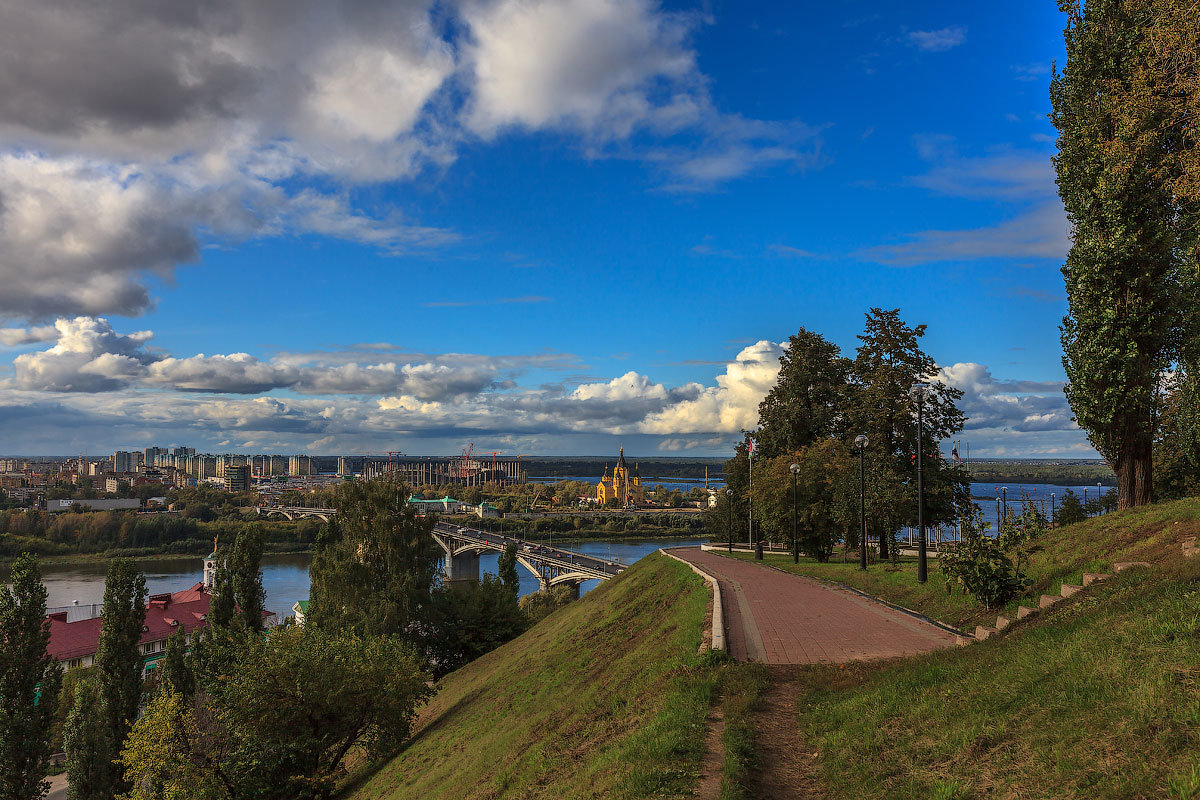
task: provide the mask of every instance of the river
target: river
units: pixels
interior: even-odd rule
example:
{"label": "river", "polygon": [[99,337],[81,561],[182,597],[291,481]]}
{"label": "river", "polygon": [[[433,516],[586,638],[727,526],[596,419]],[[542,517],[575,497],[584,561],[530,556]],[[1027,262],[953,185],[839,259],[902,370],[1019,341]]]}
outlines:
{"label": "river", "polygon": [[[48,591],[47,607],[70,606],[77,601],[81,605],[103,602],[106,563],[98,560],[93,562],[62,564],[43,564],[43,582]],[[308,570],[311,554],[264,555],[262,569],[267,608],[283,617],[289,615],[296,600],[308,599],[310,584]],[[629,564],[664,546],[695,546],[701,539],[595,539],[564,541],[560,546],[590,555]],[[202,579],[202,559],[197,556],[140,559],[137,563],[146,577],[149,594],[170,592],[189,588]],[[538,590],[538,580],[519,565],[521,596]],[[497,573],[498,553],[487,553],[479,559],[481,572]],[[588,581],[581,585],[581,591],[586,592],[598,585],[599,581]]]}

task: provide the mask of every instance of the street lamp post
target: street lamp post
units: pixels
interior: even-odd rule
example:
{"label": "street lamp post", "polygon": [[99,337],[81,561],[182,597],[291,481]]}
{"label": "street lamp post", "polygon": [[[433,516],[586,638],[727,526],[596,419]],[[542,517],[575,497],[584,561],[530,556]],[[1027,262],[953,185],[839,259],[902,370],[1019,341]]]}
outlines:
{"label": "street lamp post", "polygon": [[1007,520],[1008,515],[1007,506],[1007,487],[1002,487],[1001,491],[1003,499],[1002,502],[1003,509],[1002,516],[1002,523]]}
{"label": "street lamp post", "polygon": [[917,402],[917,477],[918,499],[918,582],[924,584],[927,580],[927,546],[924,519],[923,451],[923,405],[929,386],[923,383],[918,383],[913,386],[912,392]]}
{"label": "street lamp post", "polygon": [[860,468],[860,569],[864,570],[867,568],[866,547],[867,529],[865,517],[865,472],[864,463],[865,449],[868,443],[868,437],[864,434],[860,434],[855,438],[854,443],[859,452]]}
{"label": "street lamp post", "polygon": [[1051,513],[1050,522],[1052,526],[1053,524],[1056,511],[1055,504],[1056,498],[1056,494],[1052,492],[1051,497],[1052,504],[1051,505]]}
{"label": "street lamp post", "polygon": [[797,476],[800,469],[798,464],[794,463],[790,465],[790,469],[792,476],[792,498],[793,502],[792,517],[792,542],[793,560],[794,564],[798,564],[797,512]]}
{"label": "street lamp post", "polygon": [[1103,513],[1102,500],[1102,485],[1099,481],[1097,484],[1097,500],[1098,504],[1097,507],[1098,515],[1101,515]]}
{"label": "street lamp post", "polygon": [[733,541],[733,504],[732,499],[733,493],[732,489],[726,488],[728,516],[728,552],[732,555]]}

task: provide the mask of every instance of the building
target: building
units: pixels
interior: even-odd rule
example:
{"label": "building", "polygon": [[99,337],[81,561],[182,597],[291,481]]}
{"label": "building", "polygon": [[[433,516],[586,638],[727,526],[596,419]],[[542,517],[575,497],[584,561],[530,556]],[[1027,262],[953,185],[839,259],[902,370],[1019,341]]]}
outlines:
{"label": "building", "polygon": [[621,506],[635,505],[643,502],[643,490],[639,471],[636,464],[631,475],[621,448],[617,464],[610,478],[607,465],[604,474],[597,488],[597,499],[601,505],[606,505],[610,500],[614,500]]}
{"label": "building", "polygon": [[137,458],[138,454],[130,451],[115,451],[112,458],[113,466],[113,472],[122,473],[127,473],[135,471],[138,463]]}
{"label": "building", "polygon": [[182,457],[193,456],[197,453],[195,448],[177,446],[172,448],[171,453],[172,455],[177,457],[182,456]]}
{"label": "building", "polygon": [[248,464],[226,464],[224,468],[224,474],[225,488],[231,492],[246,492],[250,491],[250,485],[251,469]]}
{"label": "building", "polygon": [[294,455],[289,458],[288,473],[291,476],[308,476],[312,474],[312,462],[310,457],[305,455]]}
{"label": "building", "polygon": [[304,627],[310,601],[306,599],[298,601],[293,605],[292,610],[295,623],[298,627]]}
{"label": "building", "polygon": [[52,512],[62,512],[69,511],[72,505],[77,503],[84,508],[95,511],[137,510],[141,508],[141,501],[135,498],[123,499],[114,499],[104,498],[102,499],[55,499],[46,501],[47,511]]}

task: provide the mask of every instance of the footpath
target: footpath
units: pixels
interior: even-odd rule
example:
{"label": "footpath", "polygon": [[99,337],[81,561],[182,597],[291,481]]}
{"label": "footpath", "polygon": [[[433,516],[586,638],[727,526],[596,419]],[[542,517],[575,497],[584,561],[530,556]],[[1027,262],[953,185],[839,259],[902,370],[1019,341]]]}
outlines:
{"label": "footpath", "polygon": [[846,663],[851,661],[913,655],[956,645],[956,635],[916,617],[854,593],[748,561],[729,558],[695,548],[673,548],[668,551],[716,579],[722,594],[726,644],[729,654],[737,660],[776,664]]}

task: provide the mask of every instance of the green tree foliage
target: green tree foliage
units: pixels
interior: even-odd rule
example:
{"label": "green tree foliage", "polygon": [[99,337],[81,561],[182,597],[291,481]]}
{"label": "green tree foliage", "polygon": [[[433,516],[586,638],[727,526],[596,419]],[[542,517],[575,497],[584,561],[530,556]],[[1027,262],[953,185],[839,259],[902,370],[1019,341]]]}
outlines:
{"label": "green tree foliage", "polygon": [[189,699],[195,692],[195,677],[188,660],[184,629],[181,625],[169,638],[164,655],[155,671],[161,689],[168,687]]}
{"label": "green tree foliage", "polygon": [[518,544],[510,542],[498,559],[498,574],[500,579],[515,599],[520,596],[520,582],[517,567]]}
{"label": "green tree foliage", "polygon": [[436,591],[432,596],[434,613],[430,622],[424,648],[434,674],[439,677],[458,668],[514,638],[525,630],[527,621],[520,609],[516,595],[497,577],[486,573],[479,582],[469,581]]}
{"label": "green tree foliage", "polygon": [[1154,444],[1154,475],[1155,497],[1160,500],[1176,499],[1200,493],[1200,382],[1193,371],[1176,373],[1167,383],[1159,407],[1158,427]]}
{"label": "green tree foliage", "polygon": [[[128,559],[114,559],[109,565],[106,580],[99,645],[94,662],[104,721],[113,745],[119,748],[137,715],[142,693],[143,656],[140,652],[139,643],[145,619],[147,594],[144,575]],[[115,765],[110,762],[106,790],[111,795],[126,788]]]}
{"label": "green tree foliage", "polygon": [[261,525],[252,525],[239,532],[231,555],[229,568],[233,594],[248,628],[254,631],[261,631],[263,627],[263,613],[265,609],[265,591],[262,584],[261,564],[264,546],[264,535]]}
{"label": "green tree foliage", "polygon": [[41,797],[49,785],[44,780],[50,754],[50,740],[62,677],[61,666],[46,651],[49,641],[49,626],[45,619],[47,591],[41,582],[41,572],[35,557],[23,554],[11,567],[8,586],[0,586],[0,798],[7,800],[30,800]]}
{"label": "green tree foliage", "polygon": [[759,456],[765,459],[796,451],[818,440],[835,435],[844,423],[847,409],[848,379],[852,363],[841,355],[839,348],[818,334],[802,328],[791,337],[780,359],[780,369],[777,383],[761,402],[759,408],[760,423],[755,438]]}
{"label": "green tree foliage", "polygon": [[756,469],[755,498],[764,536],[770,541],[791,543],[793,502],[792,495],[793,476],[790,467],[794,463],[800,468],[795,479],[796,495],[795,505],[797,538],[799,551],[820,561],[828,561],[836,544],[854,527],[857,519],[857,506],[852,502],[858,493],[851,493],[851,481],[857,486],[856,462],[844,444],[836,439],[825,438],[802,448],[794,454],[784,454],[761,462]]}
{"label": "green tree foliage", "polygon": [[[991,524],[983,521],[982,511],[977,511],[963,523],[961,540],[951,545],[944,545],[939,554],[938,563],[950,590],[956,585],[975,597],[987,608],[996,608],[1007,602],[1025,589],[1030,583],[1007,552],[1004,540],[987,535]],[[1013,546],[1017,544],[1014,533]]]}
{"label": "green tree foliage", "polygon": [[63,744],[66,757],[67,800],[112,800],[114,795],[115,769],[113,761],[117,754],[108,713],[97,676],[93,674],[76,684],[73,703],[64,727]]}
{"label": "green tree foliage", "polygon": [[531,593],[521,598],[519,606],[531,626],[539,622],[558,609],[567,605],[575,599],[575,593],[571,587],[560,585],[550,589]]}
{"label": "green tree foliage", "polygon": [[[135,727],[121,756],[127,778],[137,786],[167,785],[172,792],[133,794],[134,800],[192,797],[237,800],[326,800],[334,795],[337,780],[344,775],[346,755],[358,747],[371,759],[393,753],[409,734],[416,707],[431,693],[414,650],[395,636],[360,637],[308,627],[277,629],[263,636],[244,636],[240,641],[234,666],[223,680],[205,680],[192,704],[176,692],[165,692],[157,696]],[[190,781],[197,787],[196,795],[185,794]]]}
{"label": "green tree foliage", "polygon": [[428,603],[438,572],[442,552],[431,535],[434,518],[421,519],[404,503],[409,493],[403,484],[385,481],[343,483],[336,493],[337,513],[323,533],[309,570],[312,581],[309,623],[315,627],[364,635],[407,633],[429,612]]}
{"label": "green tree foliage", "polygon": [[231,625],[236,617],[237,605],[233,573],[228,558],[216,553],[216,566],[213,582],[208,619],[210,625],[220,628],[225,628]]}
{"label": "green tree foliage", "polygon": [[1181,139],[1173,101],[1154,68],[1155,2],[1120,0],[1059,0],[1069,22],[1064,32],[1067,66],[1051,80],[1052,121],[1059,133],[1056,167],[1059,191],[1072,225],[1072,246],[1063,269],[1070,308],[1062,326],[1063,361],[1068,379],[1066,393],[1077,421],[1117,474],[1120,508],[1152,502],[1154,417],[1160,374],[1185,354],[1185,346],[1195,333],[1196,280],[1187,255],[1191,223],[1172,187],[1173,154],[1179,150]]}
{"label": "green tree foliage", "polygon": [[1053,513],[1053,520],[1056,525],[1061,526],[1071,525],[1086,519],[1086,514],[1079,497],[1071,489],[1067,489],[1064,495],[1058,503]]}

